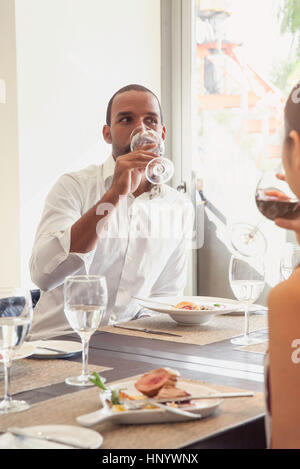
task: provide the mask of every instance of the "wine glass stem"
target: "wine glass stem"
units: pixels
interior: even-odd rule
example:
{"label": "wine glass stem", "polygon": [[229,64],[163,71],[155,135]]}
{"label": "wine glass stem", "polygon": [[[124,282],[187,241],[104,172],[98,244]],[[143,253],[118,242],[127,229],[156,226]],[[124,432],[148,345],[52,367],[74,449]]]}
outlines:
{"label": "wine glass stem", "polygon": [[88,375],[88,357],[89,343],[89,339],[87,339],[84,337],[82,337],[82,376],[87,377]]}
{"label": "wine glass stem", "polygon": [[3,401],[7,403],[8,406],[11,400],[10,391],[10,376],[11,360],[3,360],[4,372],[4,394]]}
{"label": "wine glass stem", "polygon": [[248,303],[245,307],[245,321],[244,336],[248,336],[249,332],[249,306]]}

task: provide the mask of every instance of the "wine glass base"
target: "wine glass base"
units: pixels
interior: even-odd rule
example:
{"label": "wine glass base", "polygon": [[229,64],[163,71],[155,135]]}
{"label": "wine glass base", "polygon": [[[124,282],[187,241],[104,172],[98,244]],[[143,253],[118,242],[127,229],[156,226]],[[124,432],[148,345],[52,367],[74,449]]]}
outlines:
{"label": "wine glass base", "polygon": [[4,401],[0,402],[0,415],[11,413],[24,411],[30,408],[31,407],[26,401],[18,400],[11,400],[7,401]]}
{"label": "wine glass base", "polygon": [[[95,384],[94,383],[90,381],[91,380],[89,379],[94,377],[89,375],[87,376],[79,375],[81,376],[76,376],[67,378],[65,381],[66,384],[74,386],[92,386]],[[106,378],[102,377],[100,377],[103,384],[104,383],[106,382]]]}
{"label": "wine glass base", "polygon": [[242,336],[231,340],[231,343],[235,345],[239,345],[241,346],[257,344],[262,343],[266,340],[265,339],[256,337],[246,336]]}

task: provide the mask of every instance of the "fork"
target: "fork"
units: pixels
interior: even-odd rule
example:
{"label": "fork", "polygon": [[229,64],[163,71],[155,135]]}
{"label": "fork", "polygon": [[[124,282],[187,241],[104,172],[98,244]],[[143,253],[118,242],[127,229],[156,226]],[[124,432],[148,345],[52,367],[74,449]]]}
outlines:
{"label": "fork", "polygon": [[[158,403],[156,400],[149,398],[145,400],[144,399],[142,405],[149,404],[153,405],[162,409],[167,412],[187,417],[191,419],[198,419],[202,418],[202,415],[197,413],[197,414],[177,408],[165,405],[161,403]],[[141,408],[141,405],[139,403],[129,399],[124,399],[124,402],[127,407],[132,409],[136,409],[136,410]]]}

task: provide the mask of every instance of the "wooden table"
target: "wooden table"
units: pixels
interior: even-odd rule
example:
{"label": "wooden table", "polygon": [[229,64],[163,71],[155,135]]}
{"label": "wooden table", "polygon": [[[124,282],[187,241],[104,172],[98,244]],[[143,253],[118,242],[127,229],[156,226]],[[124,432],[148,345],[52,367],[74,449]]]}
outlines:
{"label": "wooden table", "polygon": [[[235,350],[229,340],[203,346],[188,345],[149,338],[143,338],[97,331],[92,337],[90,342],[89,363],[113,368],[103,373],[109,382],[143,373],[159,367],[168,367],[177,369],[183,378],[194,379],[211,383],[260,392],[264,391],[263,355]],[[241,425],[231,427],[220,433],[215,434],[188,447],[189,449],[200,448],[265,448],[264,414],[261,414]],[[75,391],[74,387],[69,386],[63,383],[53,385],[17,394],[15,398],[22,398],[31,403],[41,402],[50,398]],[[76,334],[69,334],[59,339],[74,340],[80,340]],[[77,356],[74,360],[81,361],[81,356]],[[266,337],[266,331],[262,331],[262,336]]]}

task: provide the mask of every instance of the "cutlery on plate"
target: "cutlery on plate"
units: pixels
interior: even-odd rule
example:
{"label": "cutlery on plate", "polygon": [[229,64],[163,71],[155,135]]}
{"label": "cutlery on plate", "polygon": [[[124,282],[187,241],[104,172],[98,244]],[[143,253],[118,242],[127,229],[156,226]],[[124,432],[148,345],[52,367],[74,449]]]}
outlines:
{"label": "cutlery on plate", "polygon": [[143,299],[138,297],[132,296],[132,298],[137,299],[135,300],[141,301],[145,303],[151,303],[156,304],[161,306],[165,306],[175,308],[175,305],[173,305],[156,301],[151,299]]}
{"label": "cutlery on plate", "polygon": [[[168,398],[155,399],[155,398],[151,399],[151,404],[155,405],[159,403],[163,404],[164,403],[172,401],[173,402],[186,402],[184,401],[207,399],[230,398],[253,397],[255,393],[251,392],[239,392],[235,393],[222,393],[202,395],[195,395],[185,396],[180,398],[176,398],[172,399]],[[145,405],[145,404],[149,403],[149,399],[145,399],[141,400],[140,399],[135,402],[139,406]]]}
{"label": "cutlery on plate", "polygon": [[158,331],[146,328],[132,326],[118,325],[115,324],[112,326],[118,328],[123,329],[137,331],[139,331],[151,334],[162,335],[179,337],[183,337],[181,335],[167,332],[162,331]]}
{"label": "cutlery on plate", "polygon": [[[203,418],[201,414],[191,412],[181,409],[170,406],[168,406],[158,402],[154,399],[149,398],[144,401],[142,401],[146,404],[150,404],[162,409],[167,412],[187,417],[192,419],[196,419]],[[130,408],[128,409],[136,410],[140,409],[140,403],[129,399],[124,399],[125,404]]]}
{"label": "cutlery on plate", "polygon": [[57,353],[67,353],[67,351],[66,350],[56,349],[48,347],[42,346],[37,346],[36,348],[38,349],[50,351]]}
{"label": "cutlery on plate", "polygon": [[[114,417],[118,414],[112,413],[108,407],[104,396],[100,394],[100,398],[103,406],[103,408],[93,412],[86,414],[80,416],[75,419],[81,425],[88,427],[101,423]],[[188,417],[191,419],[198,419],[202,417],[200,414],[196,414],[180,409],[169,407],[162,404],[158,403],[153,400],[153,405],[162,408],[166,411]],[[136,408],[132,401],[128,400],[128,406],[131,410],[138,409],[138,402]],[[152,404],[152,400],[148,399],[147,402]]]}
{"label": "cutlery on plate", "polygon": [[6,430],[13,435],[18,437],[25,438],[35,439],[59,444],[67,446],[71,448],[78,449],[90,449],[90,447],[85,445],[79,445],[64,439],[65,438],[56,438],[52,436],[50,436],[40,431],[33,433],[30,432],[25,429],[17,427],[10,427]]}

